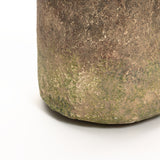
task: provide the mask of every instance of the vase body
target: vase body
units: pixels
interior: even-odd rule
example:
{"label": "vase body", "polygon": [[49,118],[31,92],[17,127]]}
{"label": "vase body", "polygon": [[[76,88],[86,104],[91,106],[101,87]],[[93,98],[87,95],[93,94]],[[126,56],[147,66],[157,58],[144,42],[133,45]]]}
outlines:
{"label": "vase body", "polygon": [[38,53],[38,73],[40,93],[42,98],[49,107],[54,110],[69,118],[92,122],[107,124],[120,124],[131,123],[147,119],[160,114],[160,0],[154,0],[86,0],[37,0],[37,31]]}

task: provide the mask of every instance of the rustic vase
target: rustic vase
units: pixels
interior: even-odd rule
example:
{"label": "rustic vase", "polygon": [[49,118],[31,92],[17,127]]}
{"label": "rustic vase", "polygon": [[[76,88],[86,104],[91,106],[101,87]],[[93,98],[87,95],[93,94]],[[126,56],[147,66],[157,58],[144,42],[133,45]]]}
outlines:
{"label": "rustic vase", "polygon": [[40,93],[46,104],[53,110],[69,118],[98,123],[109,124],[122,124],[131,123],[147,119],[160,114],[160,0],[37,0],[37,31],[38,53],[38,73]]}

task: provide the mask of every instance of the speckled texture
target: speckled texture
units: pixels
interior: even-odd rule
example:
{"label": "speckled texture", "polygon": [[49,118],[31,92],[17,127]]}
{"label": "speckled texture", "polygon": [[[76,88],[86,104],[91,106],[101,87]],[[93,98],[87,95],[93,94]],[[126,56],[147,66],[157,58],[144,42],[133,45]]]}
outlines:
{"label": "speckled texture", "polygon": [[137,122],[160,114],[160,0],[37,0],[37,24],[38,58],[38,73],[40,93],[42,98],[50,108],[70,118],[75,119],[106,124],[123,124]]}

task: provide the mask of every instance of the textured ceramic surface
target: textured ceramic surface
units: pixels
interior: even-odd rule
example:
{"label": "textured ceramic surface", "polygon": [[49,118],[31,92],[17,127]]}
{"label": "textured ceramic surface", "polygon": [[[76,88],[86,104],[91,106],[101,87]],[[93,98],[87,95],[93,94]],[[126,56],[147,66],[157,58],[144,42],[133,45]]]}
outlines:
{"label": "textured ceramic surface", "polygon": [[40,92],[42,98],[50,108],[70,118],[75,119],[99,123],[110,124],[120,124],[131,123],[147,119],[160,114],[160,0],[37,0],[37,25],[38,47],[38,72]]}

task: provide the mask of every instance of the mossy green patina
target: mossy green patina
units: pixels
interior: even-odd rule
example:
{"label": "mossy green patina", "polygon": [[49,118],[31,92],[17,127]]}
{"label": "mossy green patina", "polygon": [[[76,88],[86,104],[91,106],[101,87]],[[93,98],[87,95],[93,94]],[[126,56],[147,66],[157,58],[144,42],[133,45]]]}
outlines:
{"label": "mossy green patina", "polygon": [[121,124],[137,122],[160,114],[160,23],[160,2],[156,0],[126,0],[87,0],[70,0],[66,1],[60,0],[38,0],[38,21],[37,25],[38,41],[38,70],[40,93],[47,105],[52,109],[70,118],[99,123],[108,124]]}

